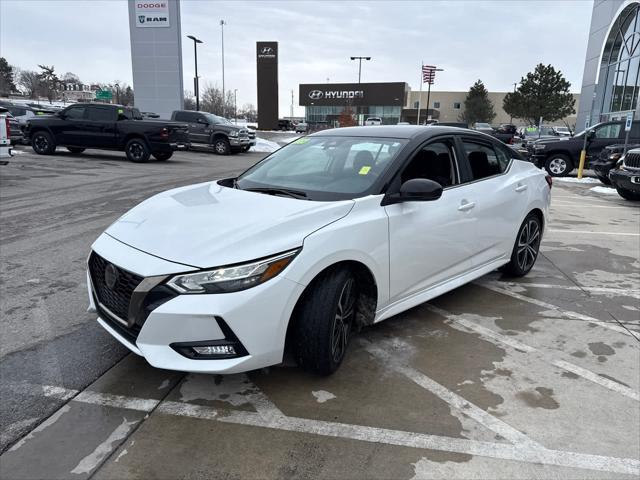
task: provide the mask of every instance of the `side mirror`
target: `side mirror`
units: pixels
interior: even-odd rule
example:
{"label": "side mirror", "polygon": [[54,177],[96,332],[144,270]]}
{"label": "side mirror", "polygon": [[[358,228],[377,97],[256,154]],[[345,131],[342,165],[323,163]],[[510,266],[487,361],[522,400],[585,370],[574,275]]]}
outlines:
{"label": "side mirror", "polygon": [[439,199],[442,195],[443,189],[442,185],[432,180],[420,178],[416,178],[408,180],[401,185],[399,193],[387,195],[383,201],[382,205],[386,205],[411,201],[431,201]]}
{"label": "side mirror", "polygon": [[595,138],[596,133],[595,130],[589,130],[586,135],[587,135],[587,140],[593,140],[591,139]]}

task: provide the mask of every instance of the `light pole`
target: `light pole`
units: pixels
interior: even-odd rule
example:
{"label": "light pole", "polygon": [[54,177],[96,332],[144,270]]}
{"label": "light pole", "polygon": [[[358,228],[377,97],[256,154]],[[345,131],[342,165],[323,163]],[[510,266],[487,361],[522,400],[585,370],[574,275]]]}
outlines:
{"label": "light pole", "polygon": [[120,104],[119,83],[115,83],[116,93],[116,104]]}
{"label": "light pole", "polygon": [[[353,61],[357,59],[359,63],[358,76],[358,84],[362,83],[361,82],[361,67],[362,61],[363,59],[368,61],[372,60],[370,56],[352,56],[349,58]],[[357,110],[356,114],[358,118],[358,124],[360,124],[360,119],[359,106],[357,106],[356,109]]]}
{"label": "light pole", "polygon": [[222,116],[225,117],[225,104],[226,106],[225,89],[224,56],[224,26],[227,23],[223,20],[220,20],[221,32],[221,38],[222,60]]}
{"label": "light pole", "polygon": [[195,66],[194,87],[194,91],[196,99],[196,111],[199,111],[199,79],[198,75],[197,54],[197,44],[204,42],[191,35],[189,35],[186,37],[194,41],[194,52]]}
{"label": "light pole", "polygon": [[[513,84],[514,87],[513,92],[516,93],[516,90],[517,84],[515,81]],[[511,116],[510,116],[510,123],[511,125],[513,121],[513,117]]]}
{"label": "light pole", "polygon": [[237,89],[234,89],[234,115],[235,123],[237,126]]}

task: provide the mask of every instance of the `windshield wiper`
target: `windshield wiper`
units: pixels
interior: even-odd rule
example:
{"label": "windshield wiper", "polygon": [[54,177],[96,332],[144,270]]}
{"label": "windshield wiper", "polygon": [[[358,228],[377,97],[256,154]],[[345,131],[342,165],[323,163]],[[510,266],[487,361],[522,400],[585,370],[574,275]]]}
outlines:
{"label": "windshield wiper", "polygon": [[289,196],[293,198],[305,198],[307,197],[306,193],[301,191],[282,188],[266,187],[261,188],[248,188],[243,190],[249,191],[268,194],[273,195],[284,195]]}

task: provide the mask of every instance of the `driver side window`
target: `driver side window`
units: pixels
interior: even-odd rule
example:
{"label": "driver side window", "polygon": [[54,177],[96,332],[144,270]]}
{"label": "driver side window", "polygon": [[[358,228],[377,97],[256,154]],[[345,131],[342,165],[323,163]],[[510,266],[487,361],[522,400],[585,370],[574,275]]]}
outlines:
{"label": "driver side window", "polygon": [[623,125],[619,124],[608,124],[600,127],[595,130],[595,138],[602,139],[614,139],[619,137],[620,131]]}
{"label": "driver side window", "polygon": [[444,188],[457,184],[456,177],[454,147],[453,140],[449,139],[434,141],[425,146],[415,153],[413,157],[403,170],[401,176],[402,183],[415,178],[422,178],[432,180],[440,184]]}

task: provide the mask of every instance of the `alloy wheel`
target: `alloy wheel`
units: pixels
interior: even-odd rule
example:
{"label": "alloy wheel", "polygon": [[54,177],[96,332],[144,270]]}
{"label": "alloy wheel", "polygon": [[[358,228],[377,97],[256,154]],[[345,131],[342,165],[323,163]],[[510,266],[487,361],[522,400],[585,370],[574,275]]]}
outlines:
{"label": "alloy wheel", "polygon": [[550,161],[549,165],[549,169],[553,174],[557,175],[561,175],[565,172],[567,168],[567,164],[565,160],[561,158],[555,158]]}
{"label": "alloy wheel", "polygon": [[533,267],[539,250],[540,242],[540,227],[538,221],[534,219],[530,219],[524,226],[521,232],[518,240],[517,257],[518,266],[522,271],[527,271]]}
{"label": "alloy wheel", "polygon": [[354,281],[351,277],[344,284],[339,298],[336,313],[332,327],[331,340],[331,357],[334,362],[340,362],[345,352],[348,341],[355,309]]}
{"label": "alloy wheel", "polygon": [[132,157],[137,160],[138,160],[142,158],[144,154],[144,150],[142,146],[138,143],[132,143],[129,147],[129,152]]}
{"label": "alloy wheel", "polygon": [[215,147],[216,153],[221,154],[225,154],[227,149],[226,146],[226,144],[222,141],[218,141],[217,143],[216,141]]}
{"label": "alloy wheel", "polygon": [[45,152],[49,147],[49,143],[47,137],[43,135],[37,135],[34,140],[34,144],[38,152]]}

